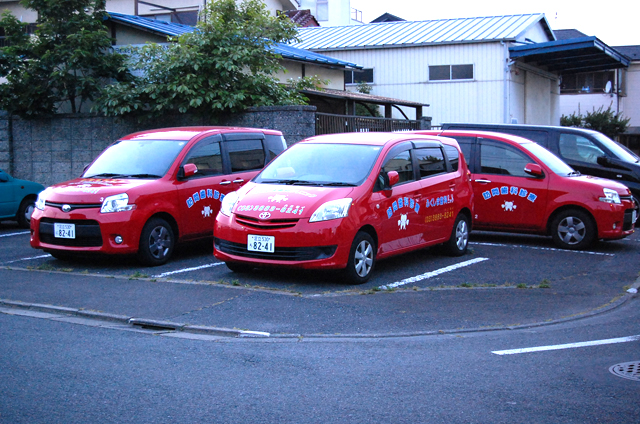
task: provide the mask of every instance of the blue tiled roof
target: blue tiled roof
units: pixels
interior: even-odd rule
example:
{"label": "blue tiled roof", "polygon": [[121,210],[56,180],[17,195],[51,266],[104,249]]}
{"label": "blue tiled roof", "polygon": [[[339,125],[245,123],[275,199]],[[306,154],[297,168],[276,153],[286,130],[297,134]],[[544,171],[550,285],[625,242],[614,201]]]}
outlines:
{"label": "blue tiled roof", "polygon": [[[194,31],[195,27],[182,24],[167,22],[143,17],[112,12],[108,12],[109,18],[113,21],[168,36],[176,36]],[[342,68],[353,68],[360,69],[363,67],[354,63],[340,60],[292,46],[280,43],[277,43],[270,49],[275,53],[280,55],[286,59]]]}
{"label": "blue tiled roof", "polygon": [[523,14],[515,15],[418,21],[406,21],[375,23],[359,25],[336,27],[318,27],[298,28],[299,36],[302,42],[293,44],[295,47],[314,50],[335,50],[357,48],[376,48],[446,43],[458,43],[503,40],[514,40],[532,26],[542,21],[550,39],[555,39],[544,14]]}

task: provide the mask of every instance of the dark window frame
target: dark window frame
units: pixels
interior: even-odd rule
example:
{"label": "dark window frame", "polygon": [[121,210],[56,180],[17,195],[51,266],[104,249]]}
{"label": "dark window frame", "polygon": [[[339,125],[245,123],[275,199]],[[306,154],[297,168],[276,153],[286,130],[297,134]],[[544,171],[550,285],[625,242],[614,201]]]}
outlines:
{"label": "dark window frame", "polygon": [[[429,78],[429,82],[458,81],[473,81],[475,78],[475,64],[456,64],[454,65],[432,65],[428,66]],[[470,71],[470,77],[469,74],[469,69]]]}

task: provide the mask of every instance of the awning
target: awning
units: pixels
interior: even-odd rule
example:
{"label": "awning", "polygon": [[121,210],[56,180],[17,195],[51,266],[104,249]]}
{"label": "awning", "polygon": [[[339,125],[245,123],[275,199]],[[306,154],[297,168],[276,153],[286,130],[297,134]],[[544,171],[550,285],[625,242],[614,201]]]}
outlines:
{"label": "awning", "polygon": [[533,64],[548,71],[563,74],[567,74],[600,71],[628,67],[631,61],[628,57],[620,53],[593,36],[577,38],[509,47],[510,59],[521,60],[526,63]]}

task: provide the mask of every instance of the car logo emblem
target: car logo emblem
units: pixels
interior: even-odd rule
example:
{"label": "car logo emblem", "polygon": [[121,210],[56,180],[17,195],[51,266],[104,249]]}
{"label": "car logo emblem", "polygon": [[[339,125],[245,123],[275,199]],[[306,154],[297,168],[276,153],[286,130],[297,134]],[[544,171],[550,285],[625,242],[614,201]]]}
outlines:
{"label": "car logo emblem", "polygon": [[260,219],[265,220],[269,218],[270,218],[271,214],[268,212],[262,212],[259,216]]}
{"label": "car logo emblem", "polygon": [[65,212],[70,212],[71,210],[71,206],[67,204],[66,204],[62,206],[62,211]]}

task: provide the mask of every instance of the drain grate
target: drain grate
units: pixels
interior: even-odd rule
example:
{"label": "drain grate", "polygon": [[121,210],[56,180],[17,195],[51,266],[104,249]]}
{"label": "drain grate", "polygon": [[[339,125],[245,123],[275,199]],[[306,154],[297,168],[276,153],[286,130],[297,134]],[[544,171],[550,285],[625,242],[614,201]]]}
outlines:
{"label": "drain grate", "polygon": [[615,365],[609,368],[610,372],[617,376],[624,378],[633,380],[640,381],[640,360],[635,362],[628,362]]}

